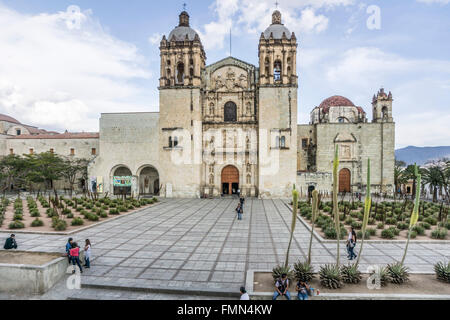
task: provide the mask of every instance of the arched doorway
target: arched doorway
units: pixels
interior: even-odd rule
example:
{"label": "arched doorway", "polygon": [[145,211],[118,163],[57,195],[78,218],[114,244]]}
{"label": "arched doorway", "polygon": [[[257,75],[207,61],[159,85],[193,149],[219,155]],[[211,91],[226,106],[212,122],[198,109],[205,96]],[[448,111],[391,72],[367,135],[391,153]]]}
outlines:
{"label": "arched doorway", "polygon": [[113,172],[113,187],[114,195],[130,195],[132,190],[132,173],[130,169],[124,166],[118,166]]}
{"label": "arched doorway", "polygon": [[345,168],[346,169],[342,169],[339,173],[339,192],[342,193],[346,192],[349,193],[351,192],[351,174],[350,170]]}
{"label": "arched doorway", "polygon": [[237,107],[235,103],[230,101],[231,102],[227,102],[224,107],[224,121],[227,122],[236,122],[237,120]]}
{"label": "arched doorway", "polygon": [[159,193],[160,186],[159,185],[159,174],[157,170],[153,167],[151,166],[146,166],[140,171],[139,176],[139,194],[142,195],[158,195]]}
{"label": "arched doorway", "polygon": [[238,194],[239,184],[239,172],[237,168],[231,165],[225,167],[222,172],[222,193],[227,195]]}

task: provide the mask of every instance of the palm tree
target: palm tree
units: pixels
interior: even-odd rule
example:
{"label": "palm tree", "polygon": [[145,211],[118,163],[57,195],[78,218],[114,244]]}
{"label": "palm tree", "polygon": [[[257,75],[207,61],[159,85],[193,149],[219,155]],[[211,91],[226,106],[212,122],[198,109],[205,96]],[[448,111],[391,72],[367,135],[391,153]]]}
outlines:
{"label": "palm tree", "polygon": [[437,202],[438,191],[443,189],[442,188],[444,187],[445,179],[445,174],[443,169],[439,166],[433,166],[429,168],[421,170],[424,184],[426,184],[430,186],[430,190],[433,196],[433,202]]}
{"label": "palm tree", "polygon": [[395,161],[394,172],[394,184],[395,186],[394,199],[396,196],[400,186],[407,183],[408,179],[406,173],[405,175],[405,171],[406,163],[402,161]]}

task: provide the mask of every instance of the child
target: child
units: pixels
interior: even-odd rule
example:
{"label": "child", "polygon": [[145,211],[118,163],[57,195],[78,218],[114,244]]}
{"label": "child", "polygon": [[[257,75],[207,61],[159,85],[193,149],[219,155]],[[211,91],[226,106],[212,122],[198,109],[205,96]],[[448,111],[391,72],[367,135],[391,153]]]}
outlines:
{"label": "child", "polygon": [[86,239],[85,244],[85,249],[84,247],[85,255],[85,263],[84,267],[89,269],[90,267],[91,248],[91,244],[89,239]]}
{"label": "child", "polygon": [[[75,266],[75,262],[77,264],[80,269],[80,273],[84,272],[82,270],[82,269],[79,258],[80,249],[78,246],[76,242],[75,241],[72,245],[72,249],[70,250],[70,254],[73,266]],[[75,273],[75,270],[73,270],[73,273]]]}

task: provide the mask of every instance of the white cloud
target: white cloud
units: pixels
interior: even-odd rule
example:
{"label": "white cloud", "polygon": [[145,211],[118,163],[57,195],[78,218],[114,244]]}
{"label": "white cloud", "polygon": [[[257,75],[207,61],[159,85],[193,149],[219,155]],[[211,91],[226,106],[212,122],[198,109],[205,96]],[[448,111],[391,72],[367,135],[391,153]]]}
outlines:
{"label": "white cloud", "polygon": [[155,33],[150,37],[149,36],[148,40],[152,45],[156,45],[160,43],[163,37],[163,35],[159,33]]}
{"label": "white cloud", "polygon": [[81,12],[81,20],[80,29],[66,27],[68,13],[64,12],[27,15],[16,12],[0,4],[0,21],[9,28],[0,28],[0,112],[10,115],[25,123],[60,130],[92,130],[98,127],[99,112],[123,111],[127,109],[141,92],[139,88],[131,83],[136,79],[148,79],[152,76],[146,69],[146,62],[135,46],[119,40],[105,32],[89,10]]}
{"label": "white cloud", "polygon": [[433,3],[442,4],[446,4],[450,3],[450,0],[416,0],[417,2],[429,4],[435,4]]}
{"label": "white cloud", "polygon": [[[257,34],[265,30],[271,23],[271,17],[275,8],[273,0],[216,0],[213,5],[214,11],[217,19],[199,28],[198,32],[206,49],[222,49],[231,27],[237,32],[244,31],[251,34]],[[303,33],[320,33],[327,29],[329,21],[325,15],[316,13],[318,9],[331,9],[336,6],[345,6],[354,4],[355,0],[286,0],[280,5],[279,9],[282,13],[284,23],[292,31],[298,34]]]}

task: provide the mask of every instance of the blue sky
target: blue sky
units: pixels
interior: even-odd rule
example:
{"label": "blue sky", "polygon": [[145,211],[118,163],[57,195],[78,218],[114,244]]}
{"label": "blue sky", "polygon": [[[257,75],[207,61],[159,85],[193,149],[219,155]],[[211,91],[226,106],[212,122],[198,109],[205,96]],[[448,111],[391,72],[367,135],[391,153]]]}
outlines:
{"label": "blue sky", "polygon": [[[163,34],[168,35],[177,24],[183,1],[154,1],[134,0],[129,2],[113,0],[80,1],[50,0],[44,1],[0,0],[0,21],[9,27],[0,29],[0,112],[10,115],[25,123],[53,130],[98,131],[98,120],[101,112],[158,111],[159,42]],[[278,0],[286,27],[295,32],[299,41],[298,72],[300,81],[299,94],[299,123],[309,123],[309,112],[326,98],[336,94],[343,95],[365,109],[371,119],[371,97],[382,86],[394,95],[394,117],[397,124],[396,142],[398,148],[410,145],[425,146],[450,145],[450,0],[375,0],[369,1],[347,0]],[[253,64],[258,64],[258,38],[271,21],[271,14],[275,7],[275,0],[233,0],[199,1],[186,1],[192,27],[198,31],[207,53],[207,65],[229,55],[229,29],[233,28],[233,56]],[[381,29],[370,30],[366,23],[370,16],[366,9],[373,4],[380,7]],[[81,9],[79,28],[71,28],[67,22],[71,16],[66,10],[73,4]]]}

